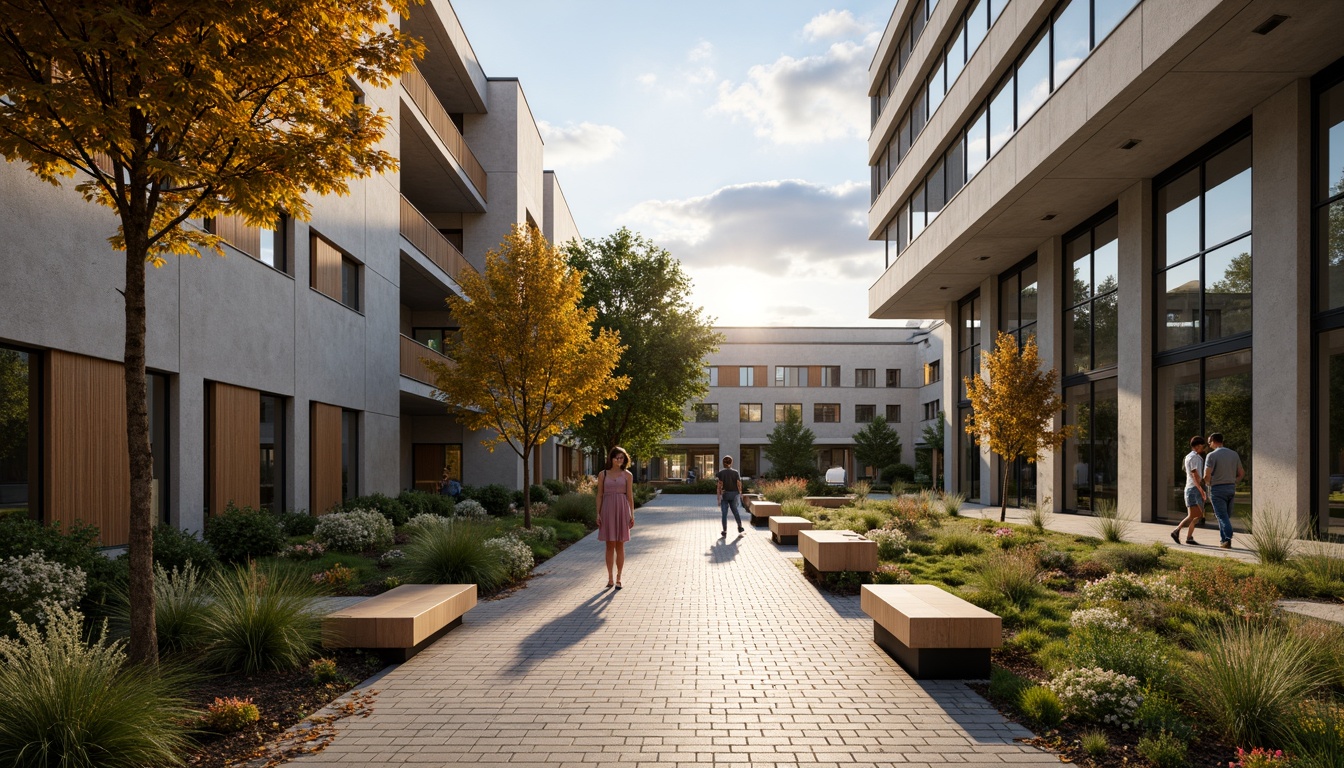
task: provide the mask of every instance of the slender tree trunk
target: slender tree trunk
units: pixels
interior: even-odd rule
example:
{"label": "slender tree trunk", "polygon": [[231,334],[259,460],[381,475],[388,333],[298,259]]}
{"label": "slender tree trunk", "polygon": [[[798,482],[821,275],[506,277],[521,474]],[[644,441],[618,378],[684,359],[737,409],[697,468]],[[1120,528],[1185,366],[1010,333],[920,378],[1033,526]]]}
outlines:
{"label": "slender tree trunk", "polygon": [[1008,480],[1009,476],[1007,466],[1007,462],[1001,459],[1001,511],[1000,522],[1006,522],[1006,496]]}
{"label": "slender tree trunk", "polygon": [[132,226],[126,226],[125,321],[124,371],[127,423],[126,435],[130,474],[129,600],[130,604],[130,631],[128,653],[130,661],[153,666],[159,662],[155,624],[155,599],[153,585],[153,521],[151,505],[152,457],[149,441],[146,371],[146,245],[144,236]]}
{"label": "slender tree trunk", "polygon": [[524,528],[529,530],[532,529],[530,499],[530,457],[534,448],[533,446],[528,446],[524,448],[523,457],[524,468],[523,475],[523,498],[524,520]]}

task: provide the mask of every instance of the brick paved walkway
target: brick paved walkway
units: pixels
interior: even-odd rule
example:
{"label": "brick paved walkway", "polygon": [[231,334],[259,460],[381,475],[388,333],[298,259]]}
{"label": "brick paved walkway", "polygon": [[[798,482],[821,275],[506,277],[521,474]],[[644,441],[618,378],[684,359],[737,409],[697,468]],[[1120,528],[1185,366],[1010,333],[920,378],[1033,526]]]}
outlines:
{"label": "brick paved walkway", "polygon": [[979,764],[1058,765],[1057,758],[1012,741],[1029,732],[1002,719],[985,701],[958,682],[916,683],[871,642],[871,624],[854,599],[819,593],[759,528],[718,540],[719,518],[711,496],[664,496],[640,511],[627,557],[623,591],[606,591],[601,545],[593,534],[541,566],[526,588],[505,599],[482,603],[466,615],[465,624],[379,681],[374,714],[340,721],[338,738],[324,752],[295,761],[302,766],[363,764],[507,762],[526,766],[750,763],[754,766],[839,766]]}

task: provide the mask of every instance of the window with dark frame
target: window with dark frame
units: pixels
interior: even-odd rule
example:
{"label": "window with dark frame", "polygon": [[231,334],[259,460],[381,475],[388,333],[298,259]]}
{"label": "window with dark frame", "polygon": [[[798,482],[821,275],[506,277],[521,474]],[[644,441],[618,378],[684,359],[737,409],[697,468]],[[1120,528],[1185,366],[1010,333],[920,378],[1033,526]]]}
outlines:
{"label": "window with dark frame", "polygon": [[901,406],[898,404],[887,404],[885,408],[885,418],[888,423],[899,423],[901,420]]}
{"label": "window with dark frame", "polygon": [[886,387],[891,388],[899,388],[901,385],[901,369],[886,369]]}
{"label": "window with dark frame", "polygon": [[869,423],[875,420],[876,414],[876,405],[868,404],[866,405],[860,404],[855,406],[855,423]]}
{"label": "window with dark frame", "polygon": [[816,403],[814,406],[814,416],[813,421],[816,423],[840,423],[840,405],[837,403]]}
{"label": "window with dark frame", "polygon": [[762,404],[756,403],[743,403],[739,405],[739,419],[740,423],[756,423],[762,421]]}
{"label": "window with dark frame", "polygon": [[775,386],[780,387],[787,386],[791,387],[802,386],[809,386],[808,366],[776,366],[775,371]]}
{"label": "window with dark frame", "polygon": [[940,400],[934,400],[923,404],[924,415],[923,420],[928,421],[936,419],[940,410]]}
{"label": "window with dark frame", "polygon": [[791,412],[801,420],[802,403],[776,403],[774,406],[774,422],[781,423],[787,421],[788,415]]}
{"label": "window with dark frame", "polygon": [[693,408],[696,423],[717,423],[719,419],[719,411],[717,403],[696,403]]}
{"label": "window with dark frame", "polygon": [[1315,363],[1318,373],[1313,382],[1313,428],[1317,459],[1313,472],[1313,522],[1318,533],[1344,535],[1344,58],[1313,77],[1313,157],[1315,161],[1312,183],[1314,269],[1314,297]]}
{"label": "window with dark frame", "polygon": [[924,364],[923,369],[923,384],[926,386],[941,381],[941,361],[935,360]]}
{"label": "window with dark frame", "polygon": [[1085,224],[1080,230],[1064,238],[1064,304],[1063,325],[1065,336],[1065,361],[1062,367],[1066,375],[1114,367],[1117,362],[1118,328],[1118,219],[1116,206],[1112,205],[1099,214],[1095,223]]}
{"label": "window with dark frame", "polygon": [[876,387],[876,369],[856,369],[855,374],[855,387],[869,388]]}

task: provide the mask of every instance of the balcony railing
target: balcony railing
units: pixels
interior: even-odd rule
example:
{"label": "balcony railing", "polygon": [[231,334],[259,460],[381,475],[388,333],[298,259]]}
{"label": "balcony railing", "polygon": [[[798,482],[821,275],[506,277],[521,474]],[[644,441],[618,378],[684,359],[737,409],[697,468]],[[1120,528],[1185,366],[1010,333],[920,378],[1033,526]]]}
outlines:
{"label": "balcony railing", "polygon": [[452,359],[405,335],[400,335],[400,371],[401,375],[429,385],[434,387],[435,379],[433,374],[425,364],[425,358],[450,365],[454,364]]}
{"label": "balcony railing", "polygon": [[487,174],[468,147],[463,137],[419,70],[413,67],[401,77],[402,85],[430,124],[432,128],[464,170],[467,176],[473,183],[483,199],[487,196]]}
{"label": "balcony railing", "polygon": [[427,257],[447,273],[454,281],[461,282],[463,273],[477,270],[446,237],[417,209],[403,196],[400,211],[400,233]]}

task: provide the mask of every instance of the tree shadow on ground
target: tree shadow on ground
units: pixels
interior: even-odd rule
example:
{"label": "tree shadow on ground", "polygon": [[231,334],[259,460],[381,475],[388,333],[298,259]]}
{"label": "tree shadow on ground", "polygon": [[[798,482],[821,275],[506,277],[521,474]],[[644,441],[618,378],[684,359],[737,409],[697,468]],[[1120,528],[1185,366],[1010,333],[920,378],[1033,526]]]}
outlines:
{"label": "tree shadow on ground", "polygon": [[1017,745],[1016,738],[1031,738],[1035,735],[1024,727],[1008,720],[989,702],[960,680],[918,680],[917,683],[939,708],[976,743],[983,745]]}

